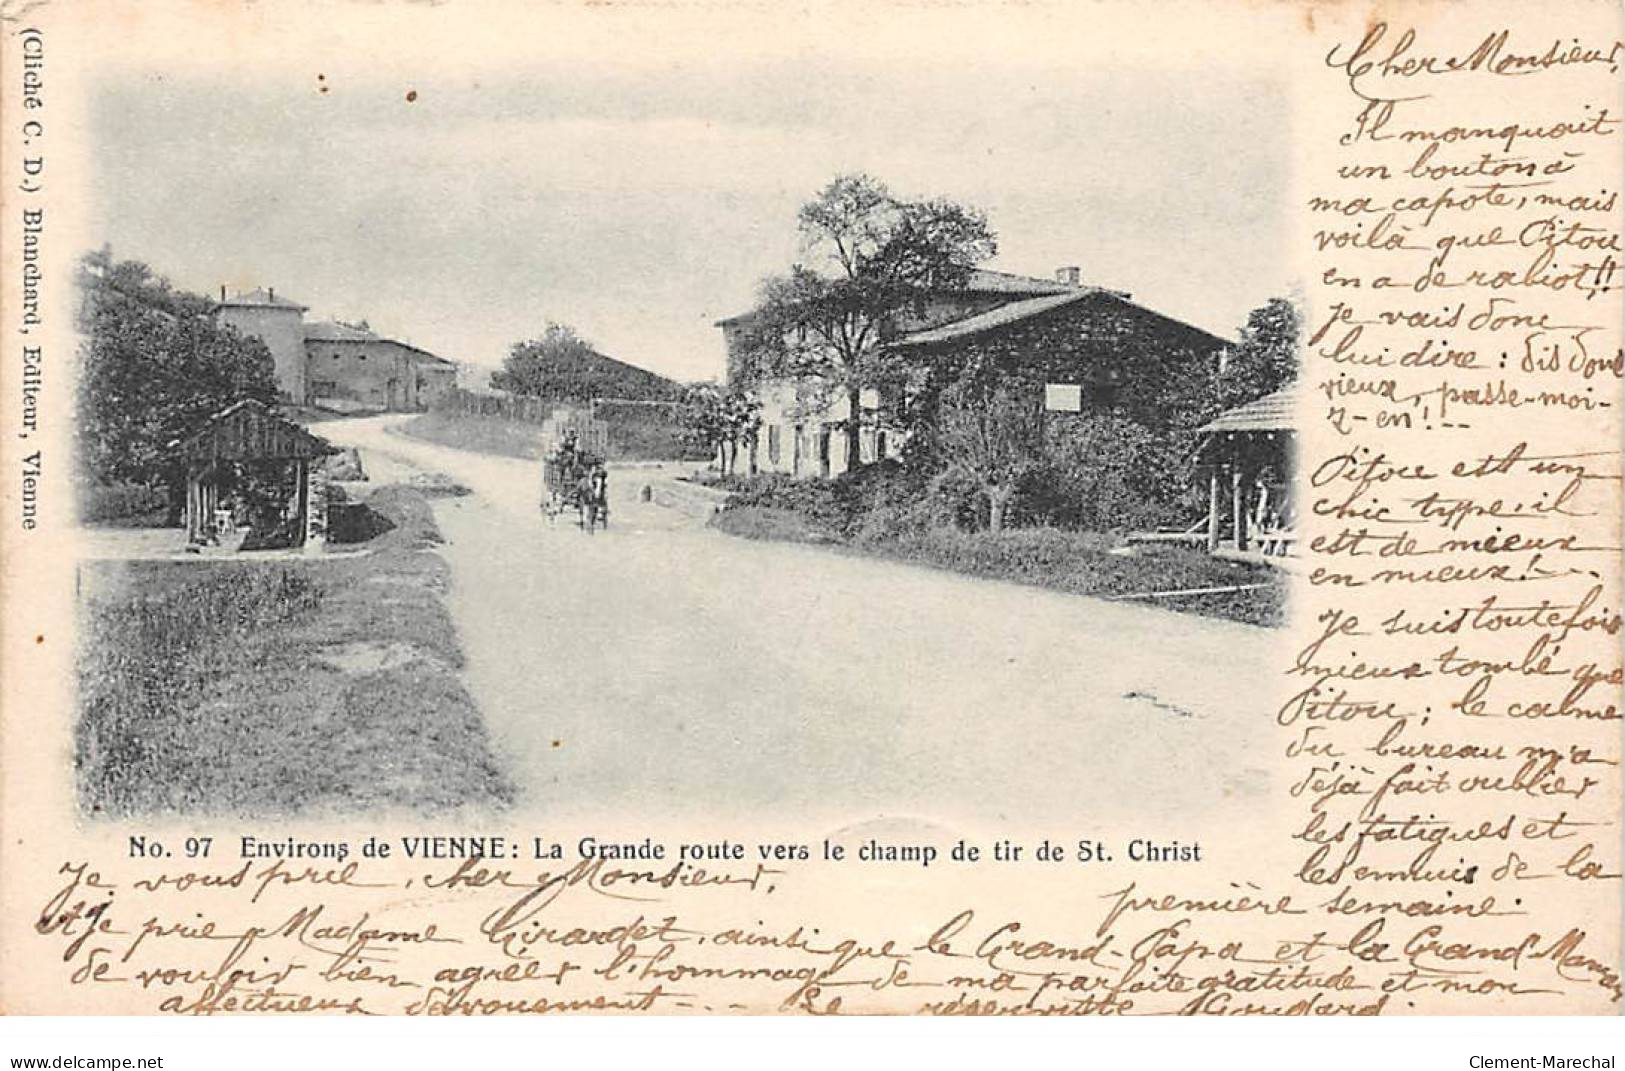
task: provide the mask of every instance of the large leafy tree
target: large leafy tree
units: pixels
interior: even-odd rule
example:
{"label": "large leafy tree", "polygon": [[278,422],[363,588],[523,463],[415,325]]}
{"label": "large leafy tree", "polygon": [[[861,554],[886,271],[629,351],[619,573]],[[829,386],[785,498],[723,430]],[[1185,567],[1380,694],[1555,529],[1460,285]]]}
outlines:
{"label": "large leafy tree", "polygon": [[864,389],[889,387],[899,381],[903,370],[889,363],[884,345],[902,314],[927,292],[963,287],[975,266],[996,253],[996,240],[983,212],[943,199],[907,199],[895,195],[878,179],[862,173],[838,176],[801,208],[797,219],[804,259],[785,274],[763,280],[761,301],[749,328],[757,373],[815,382],[845,395],[848,411],[845,433],[850,468],[860,456],[861,398]]}
{"label": "large leafy tree", "polygon": [[715,452],[721,472],[726,475],[734,472],[740,445],[750,442],[760,423],[760,402],[741,390],[720,388],[712,384],[702,384],[691,388],[685,406],[685,432],[691,442],[709,452]]}
{"label": "large leafy tree", "polygon": [[491,374],[491,387],[511,393],[560,401],[586,402],[598,398],[620,398],[638,400],[675,399],[680,392],[675,383],[650,371],[602,355],[570,325],[549,321],[540,337],[513,344],[502,368]]}
{"label": "large leafy tree", "polygon": [[273,358],[263,344],[215,321],[207,298],[176,290],[138,261],[113,262],[106,250],[85,256],[81,264],[81,341],[76,434],[81,468],[103,484],[130,483],[152,485],[173,480],[170,443],[196,429],[208,417],[240,399],[254,399],[274,407],[277,395]]}

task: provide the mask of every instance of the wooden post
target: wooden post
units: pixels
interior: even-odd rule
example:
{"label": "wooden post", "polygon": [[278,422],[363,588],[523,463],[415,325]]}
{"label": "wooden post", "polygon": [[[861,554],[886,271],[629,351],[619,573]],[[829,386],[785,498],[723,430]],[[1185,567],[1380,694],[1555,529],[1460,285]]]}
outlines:
{"label": "wooden post", "polygon": [[308,502],[309,484],[309,475],[306,463],[302,458],[294,461],[295,487],[295,528],[298,534],[296,544],[303,546],[308,536],[308,524],[309,506]]}
{"label": "wooden post", "polygon": [[1210,474],[1209,489],[1209,505],[1207,521],[1207,546],[1210,554],[1218,548],[1220,533],[1220,476],[1218,464],[1215,463]]}
{"label": "wooden post", "polygon": [[1243,551],[1247,549],[1247,541],[1245,507],[1245,499],[1242,468],[1238,463],[1231,471],[1233,526],[1236,550]]}
{"label": "wooden post", "polygon": [[328,497],[327,488],[328,474],[318,466],[308,462],[301,462],[304,492],[305,531],[304,550],[310,554],[319,554],[325,551],[329,526]]}
{"label": "wooden post", "polygon": [[200,510],[200,489],[198,483],[198,472],[195,465],[188,465],[186,478],[185,523],[187,543],[198,542],[200,536],[199,520]]}

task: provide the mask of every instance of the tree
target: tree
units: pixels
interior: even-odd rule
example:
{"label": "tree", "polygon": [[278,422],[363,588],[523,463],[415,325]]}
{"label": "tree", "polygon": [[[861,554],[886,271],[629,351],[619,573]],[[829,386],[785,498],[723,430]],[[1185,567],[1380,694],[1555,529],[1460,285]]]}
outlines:
{"label": "tree", "polygon": [[654,373],[601,354],[572,327],[549,320],[541,337],[513,344],[502,368],[490,374],[491,387],[511,393],[560,401],[584,402],[606,397],[639,400],[676,399],[680,392],[676,383]]}
{"label": "tree", "polygon": [[1284,387],[1297,377],[1302,319],[1298,306],[1288,298],[1276,297],[1250,312],[1236,344],[1224,352],[1217,370],[1211,363],[1198,361],[1175,362],[1166,370],[1158,403],[1164,426],[1173,437],[1188,441],[1188,449],[1194,449],[1200,428],[1227,410],[1255,400]]}
{"label": "tree", "polygon": [[88,474],[105,484],[130,483],[149,485],[174,479],[168,445],[196,429],[206,418],[240,399],[254,399],[274,408],[277,397],[273,358],[263,344],[213,320],[208,299],[176,290],[142,263],[128,261],[115,263],[105,250],[84,257],[78,279],[82,287],[80,369],[75,430],[80,461]]}
{"label": "tree", "polygon": [[1239,342],[1228,354],[1218,381],[1219,404],[1221,408],[1232,408],[1280,389],[1297,377],[1302,318],[1298,305],[1286,298],[1276,297],[1252,311],[1240,332]]}
{"label": "tree", "polygon": [[893,386],[902,371],[888,362],[884,345],[903,313],[928,291],[963,287],[974,267],[997,252],[996,240],[982,212],[943,199],[909,200],[894,196],[881,181],[862,173],[838,176],[799,211],[798,224],[805,259],[786,274],[763,280],[759,307],[748,330],[759,372],[816,381],[844,394],[848,408],[845,431],[849,469],[858,467],[863,390]]}
{"label": "tree", "polygon": [[685,430],[688,438],[703,449],[716,452],[720,470],[725,476],[735,472],[739,445],[752,439],[760,423],[760,402],[739,390],[722,389],[712,384],[702,384],[691,388],[685,409]]}
{"label": "tree", "polygon": [[939,442],[948,475],[970,478],[988,500],[988,529],[996,533],[1003,530],[1007,507],[1023,480],[1046,464],[1043,391],[1039,384],[1001,373],[981,363],[968,368],[942,392],[937,405]]}

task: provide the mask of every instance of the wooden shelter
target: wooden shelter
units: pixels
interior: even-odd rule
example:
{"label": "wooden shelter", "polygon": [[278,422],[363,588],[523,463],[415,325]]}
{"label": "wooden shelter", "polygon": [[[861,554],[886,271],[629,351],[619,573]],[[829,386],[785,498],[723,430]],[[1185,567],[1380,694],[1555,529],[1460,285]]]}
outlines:
{"label": "wooden shelter", "polygon": [[313,463],[337,450],[330,443],[275,413],[259,401],[242,400],[211,416],[196,432],[171,444],[186,470],[186,530],[189,543],[209,542],[219,535],[220,489],[235,466],[276,461],[292,468],[293,491],[282,508],[283,517],[293,525],[295,545],[319,544],[326,540],[326,491]]}
{"label": "wooden shelter", "polygon": [[1210,552],[1276,556],[1292,553],[1295,545],[1296,514],[1293,483],[1296,449],[1298,388],[1296,383],[1224,413],[1199,430],[1204,434],[1197,455],[1198,471],[1208,475],[1209,489],[1206,542]]}

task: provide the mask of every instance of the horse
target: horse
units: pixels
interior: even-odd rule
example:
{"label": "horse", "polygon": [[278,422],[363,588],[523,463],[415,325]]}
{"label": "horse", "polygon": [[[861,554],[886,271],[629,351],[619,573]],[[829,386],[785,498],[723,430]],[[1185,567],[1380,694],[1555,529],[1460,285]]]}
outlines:
{"label": "horse", "polygon": [[590,534],[597,525],[607,527],[608,509],[607,474],[601,467],[593,470],[582,476],[577,483],[577,497],[582,527]]}

